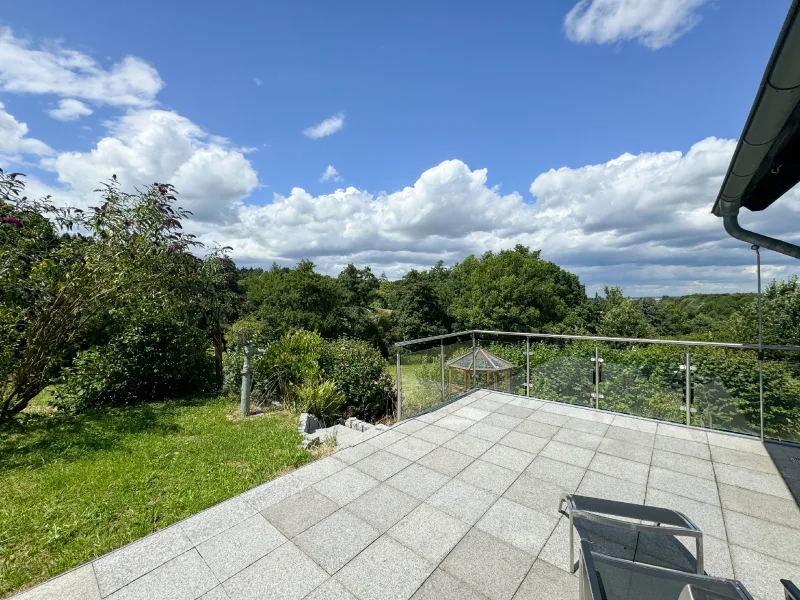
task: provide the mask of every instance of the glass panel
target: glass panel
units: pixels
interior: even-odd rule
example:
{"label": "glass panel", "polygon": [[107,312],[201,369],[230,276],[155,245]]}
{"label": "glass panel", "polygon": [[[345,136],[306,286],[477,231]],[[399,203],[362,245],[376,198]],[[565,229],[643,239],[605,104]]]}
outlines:
{"label": "glass panel", "polygon": [[442,402],[441,387],[440,354],[440,348],[437,342],[436,346],[429,345],[424,349],[413,351],[405,351],[401,356],[401,384],[402,406],[402,418],[405,419]]}
{"label": "glass panel", "polygon": [[581,341],[531,338],[530,377],[530,397],[586,406],[590,404],[594,387],[592,383],[594,344]]}
{"label": "glass panel", "polygon": [[764,420],[765,438],[795,442],[800,444],[800,352],[778,351],[768,351],[766,353],[763,367],[764,391]]}
{"label": "glass panel", "polygon": [[526,395],[526,346],[524,337],[510,336],[493,336],[482,334],[477,337],[475,383],[477,387],[521,395]]}
{"label": "glass panel", "polygon": [[445,380],[445,398],[450,399],[460,395],[477,386],[473,382],[471,366],[472,362],[472,335],[446,339],[444,350],[445,364],[444,376]]}
{"label": "glass panel", "polygon": [[760,435],[760,411],[757,351],[712,347],[694,347],[689,350],[691,354],[693,389],[694,393],[693,404],[692,424],[706,428],[755,435]]}
{"label": "glass panel", "polygon": [[626,414],[678,423],[685,423],[685,372],[680,369],[685,360],[685,353],[681,347],[666,345],[599,342],[597,346],[601,361],[600,408]]}

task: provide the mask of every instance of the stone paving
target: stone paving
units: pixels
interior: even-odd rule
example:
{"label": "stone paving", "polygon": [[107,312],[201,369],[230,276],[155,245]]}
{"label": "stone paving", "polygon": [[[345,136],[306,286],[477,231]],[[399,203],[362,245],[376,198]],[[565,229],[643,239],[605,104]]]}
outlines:
{"label": "stone paving", "polygon": [[782,600],[780,577],[800,581],[800,510],[763,445],[759,441],[495,392],[477,391],[447,406],[407,421],[93,561],[17,596],[17,600],[198,600],[379,600],[577,599],[577,578],[568,572],[568,522],[556,510],[561,493],[570,492],[679,509],[703,529],[707,573],[741,579],[757,600]]}

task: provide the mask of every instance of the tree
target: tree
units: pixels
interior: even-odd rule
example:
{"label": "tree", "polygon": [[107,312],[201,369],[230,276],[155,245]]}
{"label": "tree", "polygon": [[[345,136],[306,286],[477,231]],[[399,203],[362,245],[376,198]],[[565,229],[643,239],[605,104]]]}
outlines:
{"label": "tree", "polygon": [[604,291],[606,296],[604,306],[603,315],[599,330],[600,335],[611,337],[627,337],[648,338],[652,333],[652,329],[637,303],[630,299],[624,297],[621,288],[617,286],[611,287],[605,286]]}
{"label": "tree", "polygon": [[557,265],[540,259],[540,251],[530,251],[526,246],[518,245],[512,250],[505,250],[495,254],[489,251],[479,259],[471,255],[452,268],[452,286],[454,298],[450,309],[458,328],[473,329],[489,329],[511,331],[539,331],[550,325],[561,322],[571,310],[586,301],[585,291],[577,276],[562,270]]}
{"label": "tree", "polygon": [[[193,236],[181,234],[181,220],[189,213],[172,205],[176,202],[174,187],[163,184],[153,184],[134,194],[123,194],[115,177],[100,189],[102,203],[88,211],[59,208],[48,199],[31,200],[21,195],[25,186],[20,175],[0,172],[0,296],[5,300],[1,315],[3,355],[0,377],[0,419],[6,419],[22,410],[50,381],[55,371],[60,367],[77,336],[92,319],[128,298],[156,297],[186,274],[188,250],[197,244]],[[57,229],[80,232],[64,236],[54,245]]]}
{"label": "tree", "polygon": [[313,262],[303,259],[294,269],[287,268],[274,264],[270,270],[260,274],[252,274],[243,282],[247,298],[246,305],[248,312],[263,322],[272,339],[277,339],[284,333],[296,329],[316,331],[326,338],[333,338],[343,333],[346,327],[342,287],[332,278],[315,272]]}
{"label": "tree", "polygon": [[411,270],[395,285],[392,309],[392,317],[394,322],[392,336],[395,340],[411,339],[446,333],[450,330],[451,322],[446,306],[443,301],[434,280],[429,277],[427,273]]}

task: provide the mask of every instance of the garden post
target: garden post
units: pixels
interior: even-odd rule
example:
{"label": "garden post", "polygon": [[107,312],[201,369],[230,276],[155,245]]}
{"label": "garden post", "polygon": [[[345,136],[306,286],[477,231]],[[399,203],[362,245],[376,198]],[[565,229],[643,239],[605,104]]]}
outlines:
{"label": "garden post", "polygon": [[248,416],[250,411],[250,399],[252,378],[251,359],[253,348],[252,343],[243,339],[244,360],[242,375],[241,399],[240,412],[243,417]]}

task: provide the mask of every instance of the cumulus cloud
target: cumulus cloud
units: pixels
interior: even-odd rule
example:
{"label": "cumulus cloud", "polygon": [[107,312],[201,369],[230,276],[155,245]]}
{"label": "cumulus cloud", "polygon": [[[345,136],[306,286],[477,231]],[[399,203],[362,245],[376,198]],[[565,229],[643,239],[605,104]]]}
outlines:
{"label": "cumulus cloud", "polygon": [[78,98],[98,104],[126,107],[143,107],[152,105],[163,84],[155,68],[139,58],[129,56],[108,68],[103,67],[87,54],[65,48],[57,43],[35,46],[27,40],[15,37],[10,28],[0,28],[0,90],[12,93],[49,94],[72,98]]}
{"label": "cumulus cloud", "polygon": [[106,123],[108,133],[89,152],[66,152],[42,162],[43,166],[56,174],[59,181],[80,197],[91,198],[100,181],[106,181],[115,173],[127,189],[156,181],[173,183],[179,191],[181,205],[194,212],[194,218],[200,221],[223,221],[232,217],[236,204],[251,193],[258,184],[257,174],[240,149],[232,148],[227,140],[209,134],[188,119],[174,112],[152,109],[133,110],[119,118]]}
{"label": "cumulus cloud", "polygon": [[74,99],[62,99],[59,103],[58,108],[49,110],[48,113],[51,117],[61,121],[71,121],[76,120],[83,116],[91,115],[94,112],[82,102]]}
{"label": "cumulus cloud", "polygon": [[[727,237],[720,220],[709,213],[736,142],[711,137],[697,143],[685,153],[679,151],[626,154],[601,164],[551,170],[536,177],[530,187],[531,198],[515,192],[504,194],[488,181],[487,169],[470,169],[464,162],[450,159],[424,172],[412,185],[391,193],[376,194],[352,186],[316,196],[296,187],[287,195],[276,194],[269,205],[239,205],[235,222],[203,230],[205,240],[221,240],[235,248],[235,258],[243,264],[267,265],[274,260],[288,265],[309,257],[324,271],[334,275],[349,262],[370,265],[394,278],[413,268],[427,267],[442,259],[448,264],[463,260],[467,254],[511,248],[518,243],[542,250],[544,257],[581,276],[591,294],[606,284],[621,284],[630,295],[742,290],[753,283],[753,258],[748,246]],[[799,207],[786,198],[765,213],[741,215],[753,228],[789,239],[799,239],[793,228]],[[774,254],[765,255],[765,277],[786,276],[796,265]]]}
{"label": "cumulus cloud", "polygon": [[337,182],[343,180],[336,168],[329,164],[320,178],[320,182],[323,182],[331,180]]}
{"label": "cumulus cloud", "polygon": [[0,101],[0,157],[9,162],[18,162],[22,159],[22,155],[28,155],[47,156],[53,154],[53,150],[45,143],[37,139],[28,137],[28,127],[26,123],[17,121],[14,117],[5,110],[4,104]]}
{"label": "cumulus cloud", "polygon": [[307,128],[303,131],[304,135],[312,139],[317,139],[331,135],[337,132],[343,128],[345,118],[344,113],[341,112],[334,115],[314,126]]}
{"label": "cumulus cloud", "polygon": [[624,40],[634,40],[653,50],[668,46],[695,26],[700,20],[699,9],[708,0],[580,0],[567,14],[564,21],[564,28],[567,38],[574,42],[606,44]]}

